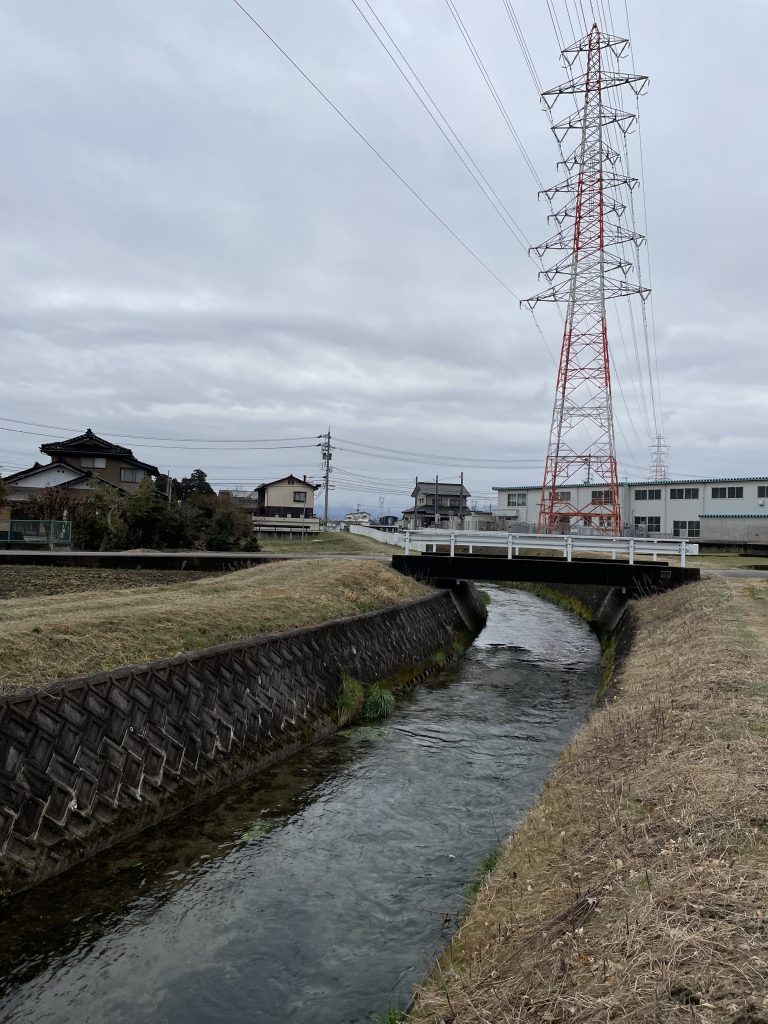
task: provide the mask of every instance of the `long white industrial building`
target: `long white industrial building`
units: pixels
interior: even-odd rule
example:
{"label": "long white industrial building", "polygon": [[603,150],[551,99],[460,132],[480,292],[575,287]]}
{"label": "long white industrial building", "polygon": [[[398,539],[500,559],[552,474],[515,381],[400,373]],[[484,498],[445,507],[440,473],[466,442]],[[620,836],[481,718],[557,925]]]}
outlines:
{"label": "long white industrial building", "polygon": [[[768,475],[762,477],[624,482],[619,485],[624,529],[639,535],[654,535],[698,539],[705,543],[768,544]],[[541,495],[541,486],[510,485],[494,487],[498,497],[496,517],[505,521],[510,531],[528,532],[536,527]],[[597,505],[603,501],[603,490],[599,485],[581,484],[562,492],[563,498],[583,509],[593,502]],[[586,531],[597,526],[596,517],[586,516],[579,526]]]}

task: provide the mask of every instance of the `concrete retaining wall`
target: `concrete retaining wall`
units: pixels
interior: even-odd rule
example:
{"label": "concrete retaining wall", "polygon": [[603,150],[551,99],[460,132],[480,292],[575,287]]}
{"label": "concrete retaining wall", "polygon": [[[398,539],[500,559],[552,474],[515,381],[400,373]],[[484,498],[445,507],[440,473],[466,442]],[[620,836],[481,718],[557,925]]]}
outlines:
{"label": "concrete retaining wall", "polygon": [[478,633],[486,615],[474,586],[463,584],[402,605],[309,628],[226,644],[172,658],[58,682],[44,690],[29,690],[0,701],[0,893],[18,891],[58,872],[212,792],[336,729],[338,722],[336,706],[344,673],[365,683],[395,675],[417,678],[429,672],[425,662],[459,634]]}

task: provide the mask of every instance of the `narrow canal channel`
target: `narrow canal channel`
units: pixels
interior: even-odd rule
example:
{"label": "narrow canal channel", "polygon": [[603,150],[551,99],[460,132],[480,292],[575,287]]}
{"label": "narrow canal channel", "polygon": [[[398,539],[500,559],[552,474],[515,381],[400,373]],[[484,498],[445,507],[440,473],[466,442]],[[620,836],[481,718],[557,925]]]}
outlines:
{"label": "narrow canal channel", "polygon": [[583,622],[525,593],[487,587],[492,596],[488,626],[462,661],[400,701],[386,722],[354,727],[65,875],[0,906],[0,1020],[5,1024],[149,1024],[361,1024],[409,1001],[413,988],[452,932],[477,865],[519,821],[534,800],[559,752],[583,719],[596,689],[600,648]]}

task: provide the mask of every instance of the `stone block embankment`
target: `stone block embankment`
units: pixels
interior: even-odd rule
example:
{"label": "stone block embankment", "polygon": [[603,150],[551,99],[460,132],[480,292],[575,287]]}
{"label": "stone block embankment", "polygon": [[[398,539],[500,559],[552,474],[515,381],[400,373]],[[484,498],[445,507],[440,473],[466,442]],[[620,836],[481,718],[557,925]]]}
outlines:
{"label": "stone block embankment", "polygon": [[416,678],[426,673],[425,663],[458,635],[477,634],[486,616],[474,586],[462,584],[450,591],[442,591],[388,609],[282,633],[229,643],[171,658],[61,681],[43,690],[28,690],[0,701],[0,893],[18,891],[59,872],[214,791],[335,730],[338,720],[336,705],[345,673],[366,684],[386,677]]}

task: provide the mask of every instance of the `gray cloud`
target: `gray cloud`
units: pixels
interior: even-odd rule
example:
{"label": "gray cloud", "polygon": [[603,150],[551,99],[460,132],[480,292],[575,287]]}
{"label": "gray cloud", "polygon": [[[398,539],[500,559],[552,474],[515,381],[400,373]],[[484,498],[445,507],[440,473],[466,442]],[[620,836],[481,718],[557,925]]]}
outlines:
{"label": "gray cloud", "polygon": [[[546,446],[560,337],[554,314],[541,310],[549,355],[530,317],[417,203],[228,0],[139,0],[123,6],[29,0],[1,11],[0,124],[4,141],[0,258],[1,416],[57,426],[167,437],[252,438],[318,434],[330,424],[334,434],[384,448],[448,455],[449,465],[368,458],[340,450],[335,501],[401,507],[412,477],[465,472],[473,494],[490,496],[492,484],[537,482]],[[767,142],[758,130],[765,97],[760,48],[768,23],[765,4],[736,0],[725,24],[712,0],[666,3],[630,4],[637,69],[651,75],[651,89],[642,102],[642,139],[661,392],[673,470],[678,474],[768,472],[763,451],[766,363],[760,228],[768,201],[761,183]],[[250,3],[252,11],[448,222],[520,296],[537,291],[536,269],[488,206],[347,0]],[[537,189],[440,0],[379,0],[374,6],[528,236],[535,241],[550,233]],[[557,152],[500,3],[459,5],[542,180],[555,181]],[[133,442],[136,452],[181,474],[201,464],[215,481],[247,483],[282,471],[319,472],[317,448],[265,452],[185,451]],[[649,441],[630,324],[624,313],[623,335],[612,325],[617,429],[623,475],[641,477]],[[544,86],[561,81],[554,35],[543,4],[518,11]],[[30,434],[0,432],[0,465],[29,465],[40,442],[57,433]],[[343,470],[369,477],[367,485],[342,482]],[[613,4],[617,31],[625,30],[623,4]],[[509,464],[472,470],[470,459]],[[633,170],[640,172],[636,140],[632,141]]]}

